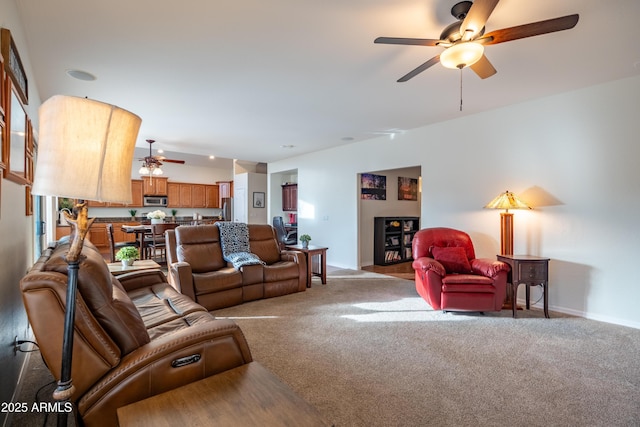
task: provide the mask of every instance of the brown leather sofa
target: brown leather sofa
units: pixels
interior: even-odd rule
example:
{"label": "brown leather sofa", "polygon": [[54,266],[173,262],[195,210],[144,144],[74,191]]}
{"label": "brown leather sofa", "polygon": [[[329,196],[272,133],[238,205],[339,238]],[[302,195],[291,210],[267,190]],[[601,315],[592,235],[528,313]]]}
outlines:
{"label": "brown leather sofa", "polygon": [[[78,277],[78,288],[73,351],[72,378],[76,390],[71,399],[77,406],[76,416],[80,424],[86,426],[118,426],[117,408],[251,362],[252,358],[248,345],[240,329],[233,321],[215,318],[204,308],[176,291],[167,282],[163,273],[158,270],[134,272],[115,277],[111,275],[102,256],[91,242],[85,241]],[[67,282],[67,266],[64,257],[68,249],[68,243],[61,243],[47,249],[20,283],[21,290],[28,317],[44,360],[55,378],[60,378],[62,340]]]}
{"label": "brown leather sofa", "polygon": [[211,310],[237,305],[248,301],[285,295],[306,290],[307,284],[306,258],[301,251],[281,251],[274,228],[267,224],[248,224],[250,251],[257,255],[266,265],[246,265],[237,270],[224,260],[218,227],[214,225],[181,226],[166,232],[167,252],[169,280],[175,288],[198,303]]}

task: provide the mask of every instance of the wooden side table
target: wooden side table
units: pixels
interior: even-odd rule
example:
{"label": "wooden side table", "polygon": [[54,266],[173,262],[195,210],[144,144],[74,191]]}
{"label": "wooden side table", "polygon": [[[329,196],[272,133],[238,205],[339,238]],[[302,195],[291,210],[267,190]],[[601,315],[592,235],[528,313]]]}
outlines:
{"label": "wooden side table", "polygon": [[546,318],[550,318],[548,311],[548,268],[549,258],[527,255],[497,255],[497,259],[510,265],[511,269],[508,275],[508,281],[512,290],[512,312],[513,318],[517,318],[517,306],[516,302],[518,285],[522,284],[526,284],[526,309],[530,310],[530,286],[542,285],[543,289],[544,307],[544,313]]}
{"label": "wooden side table", "polygon": [[109,270],[112,275],[116,276],[121,274],[128,273],[134,271],[153,269],[161,269],[161,266],[153,260],[148,260],[135,260],[132,266],[124,267],[121,262],[107,263]]}
{"label": "wooden side table", "polygon": [[[320,277],[322,285],[326,284],[326,252],[329,248],[310,245],[306,248],[304,248],[300,245],[289,245],[284,247],[287,249],[299,251],[305,253],[307,264],[307,287],[311,287],[311,281],[313,276]],[[314,256],[317,256],[317,261],[314,261]]]}

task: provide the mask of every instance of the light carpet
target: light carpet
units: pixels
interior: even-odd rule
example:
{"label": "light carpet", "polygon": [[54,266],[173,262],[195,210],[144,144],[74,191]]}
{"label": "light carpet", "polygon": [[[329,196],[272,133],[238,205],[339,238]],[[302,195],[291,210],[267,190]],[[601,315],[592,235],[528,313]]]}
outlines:
{"label": "light carpet", "polygon": [[640,424],[640,330],[552,313],[552,319],[545,319],[541,310],[521,311],[519,319],[512,319],[510,310],[482,315],[478,313],[463,314],[434,311],[417,295],[413,282],[372,273],[338,270],[330,273],[325,287],[316,282],[305,292],[245,304],[213,312],[216,316],[234,319],[244,331],[254,358],[281,378],[337,426],[571,426],[628,426]]}

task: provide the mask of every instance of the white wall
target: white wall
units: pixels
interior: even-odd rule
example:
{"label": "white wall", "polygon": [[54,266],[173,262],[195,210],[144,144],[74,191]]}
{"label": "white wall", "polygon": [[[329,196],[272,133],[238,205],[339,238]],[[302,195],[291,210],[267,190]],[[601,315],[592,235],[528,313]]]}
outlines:
{"label": "white wall", "polygon": [[[0,377],[0,402],[10,402],[17,382],[19,372],[24,360],[24,353],[14,353],[13,348],[14,336],[21,340],[32,339],[19,288],[19,282],[33,262],[34,255],[32,247],[34,238],[33,216],[25,216],[25,186],[0,178],[0,353],[0,363],[2,370]],[[10,29],[29,82],[29,105],[25,106],[26,112],[33,122],[34,129],[37,129],[37,110],[40,105],[40,97],[32,74],[28,49],[14,0],[0,0],[0,27]],[[0,413],[0,424],[4,424],[7,413]]]}
{"label": "white wall", "polygon": [[634,77],[433,125],[396,135],[391,147],[387,136],[269,164],[269,174],[298,168],[299,203],[305,205],[299,216],[299,232],[323,237],[318,243],[328,246],[328,264],[340,267],[358,268],[359,253],[357,174],[364,171],[391,169],[419,165],[422,171],[422,227],[449,226],[469,232],[475,243],[478,256],[493,257],[499,250],[499,212],[481,209],[493,197],[507,189],[525,197],[535,210],[515,212],[515,252],[550,257],[550,308],[593,318],[640,328],[640,287],[636,285],[635,263],[640,255],[640,225],[636,218],[640,205],[640,169],[637,164],[640,154],[638,135],[640,131],[640,77]]}

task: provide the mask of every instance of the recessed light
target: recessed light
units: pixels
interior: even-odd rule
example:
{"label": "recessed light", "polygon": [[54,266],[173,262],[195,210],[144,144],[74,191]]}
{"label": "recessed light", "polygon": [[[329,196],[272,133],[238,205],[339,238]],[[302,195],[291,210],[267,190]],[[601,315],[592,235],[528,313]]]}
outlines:
{"label": "recessed light", "polygon": [[286,149],[291,149],[295,147],[295,145],[288,144],[284,144],[280,146],[281,148]]}
{"label": "recessed light", "polygon": [[353,141],[354,139],[354,137],[348,136],[344,137],[342,137],[341,140],[344,141]]}
{"label": "recessed light", "polygon": [[210,159],[215,159],[215,156],[214,155],[210,155],[209,158]]}
{"label": "recessed light", "polygon": [[66,71],[67,74],[72,77],[79,80],[88,81],[93,81],[97,79],[95,75],[92,74],[85,71],[73,69],[71,69]]}
{"label": "recessed light", "polygon": [[157,152],[160,153],[164,153],[164,150],[162,149],[158,149]]}

